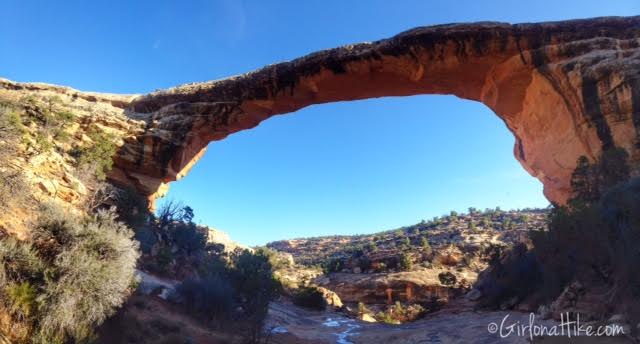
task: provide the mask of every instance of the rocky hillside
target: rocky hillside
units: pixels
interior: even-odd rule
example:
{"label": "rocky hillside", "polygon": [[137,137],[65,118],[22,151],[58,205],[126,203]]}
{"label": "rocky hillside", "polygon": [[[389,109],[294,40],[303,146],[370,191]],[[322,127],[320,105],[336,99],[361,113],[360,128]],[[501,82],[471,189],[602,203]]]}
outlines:
{"label": "rocky hillside", "polygon": [[[292,254],[296,262],[303,265],[312,266],[316,265],[324,267],[329,271],[350,272],[372,272],[401,271],[402,255],[409,255],[413,263],[421,263],[429,260],[434,254],[442,256],[446,251],[450,259],[463,259],[463,252],[477,252],[491,245],[508,245],[525,240],[529,230],[545,230],[548,211],[544,209],[531,209],[512,211],[503,211],[499,209],[489,209],[481,211],[472,208],[469,213],[463,214],[455,213],[401,228],[372,234],[349,236],[331,236],[285,240],[268,243],[267,247]],[[436,258],[444,261],[449,258]]]}
{"label": "rocky hillside", "polygon": [[[518,243],[529,243],[528,236],[530,231],[546,231],[548,209],[529,209],[514,211],[503,211],[499,209],[489,209],[482,211],[471,208],[467,214],[454,213],[410,226],[372,234],[352,236],[332,236],[278,241],[267,244],[267,248],[292,255],[297,265],[278,272],[279,278],[291,286],[317,287],[329,304],[336,304],[334,292],[340,304],[348,305],[343,310],[364,320],[398,323],[414,320],[461,298],[470,291],[478,279],[479,274],[486,269],[491,261]],[[353,308],[355,304],[360,304],[357,311]],[[471,294],[470,298],[475,299],[477,295]]]}
{"label": "rocky hillside", "polygon": [[[101,94],[80,93],[68,88],[37,84],[17,84],[0,78],[0,109],[2,117],[2,136],[3,164],[0,170],[6,176],[10,176],[19,171],[21,180],[24,184],[21,190],[34,196],[32,204],[56,200],[78,210],[85,210],[97,204],[93,198],[112,168],[112,157],[123,142],[123,138],[133,131],[137,122],[121,115],[121,108],[133,97]],[[15,213],[0,217],[0,229],[24,237],[27,222],[34,217],[27,203],[7,210]],[[3,180],[3,184],[10,185],[9,180]]]}
{"label": "rocky hillside", "polygon": [[[117,102],[118,97],[78,95],[67,89],[47,86],[32,85],[28,88],[19,87],[9,90],[4,87],[11,84],[0,80],[0,187],[0,335],[13,343],[62,343],[82,341],[93,334],[93,329],[115,311],[133,292],[136,264],[139,257],[138,242],[133,239],[134,231],[118,220],[137,211],[145,211],[146,207],[120,207],[121,213],[109,208],[120,199],[120,191],[105,182],[123,132],[129,130],[130,120],[113,114],[109,101]],[[97,96],[105,103],[96,104]]]}

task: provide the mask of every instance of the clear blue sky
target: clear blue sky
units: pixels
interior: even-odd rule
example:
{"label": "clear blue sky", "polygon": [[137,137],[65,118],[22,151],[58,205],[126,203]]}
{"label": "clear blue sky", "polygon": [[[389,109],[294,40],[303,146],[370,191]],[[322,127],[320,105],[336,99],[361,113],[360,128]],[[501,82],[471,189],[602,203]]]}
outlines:
{"label": "clear blue sky", "polygon": [[[294,114],[272,118],[252,130],[235,134],[223,141],[211,144],[205,157],[184,180],[172,184],[169,196],[193,206],[198,221],[228,231],[235,240],[251,245],[279,239],[314,235],[364,233],[399,227],[454,210],[464,211],[468,206],[514,208],[547,206],[539,182],[527,174],[512,156],[513,139],[502,122],[483,105],[447,96],[423,96],[406,98],[388,98],[308,107]],[[189,82],[211,80],[253,70],[267,64],[294,58],[317,50],[355,42],[381,39],[416,26],[455,22],[482,21],[530,22],[612,15],[639,15],[639,0],[587,1],[210,1],[0,1],[0,76],[19,81],[39,81],[66,85],[83,90],[124,93],[141,93]]]}

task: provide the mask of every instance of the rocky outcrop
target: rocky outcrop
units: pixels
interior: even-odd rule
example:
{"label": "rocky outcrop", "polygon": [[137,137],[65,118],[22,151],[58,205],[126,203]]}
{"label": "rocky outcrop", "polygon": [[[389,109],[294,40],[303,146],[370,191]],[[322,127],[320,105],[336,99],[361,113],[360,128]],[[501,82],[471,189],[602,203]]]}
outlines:
{"label": "rocky outcrop", "polygon": [[202,229],[207,231],[207,244],[218,244],[222,246],[222,251],[229,253],[233,252],[237,250],[248,250],[253,251],[253,249],[240,244],[232,240],[228,233],[222,231],[214,228],[203,226]]}
{"label": "rocky outcrop", "polygon": [[[457,283],[453,285],[444,285],[438,278],[438,274],[447,270],[439,269],[426,270],[406,272],[365,274],[335,273],[315,279],[317,284],[336,293],[343,302],[353,303],[362,302],[368,304],[390,304],[398,301],[411,303],[446,302],[451,298],[462,295],[467,292],[468,284]],[[475,280],[475,273],[468,271],[461,273],[456,272],[462,280]]]}
{"label": "rocky outcrop", "polygon": [[[0,174],[18,176],[21,182],[11,198],[22,200],[4,208],[0,218],[0,228],[22,239],[26,238],[28,228],[35,217],[35,205],[57,199],[65,204],[86,210],[94,205],[94,193],[100,186],[91,168],[95,162],[88,162],[81,168],[78,163],[79,148],[95,146],[94,131],[103,134],[116,146],[122,146],[126,137],[135,137],[144,132],[144,121],[138,121],[124,116],[124,109],[136,96],[102,94],[81,92],[70,88],[43,84],[27,83],[17,83],[0,78],[0,119],[4,120],[5,127],[0,129]],[[0,184],[10,184],[7,178],[2,178]]]}
{"label": "rocky outcrop", "polygon": [[484,103],[500,117],[515,137],[514,154],[528,172],[543,182],[545,195],[553,202],[563,204],[571,194],[570,176],[580,155],[595,161],[603,150],[618,147],[627,150],[634,174],[638,175],[640,119],[640,17],[612,17],[534,24],[474,23],[416,28],[384,40],[347,46],[315,53],[292,61],[271,65],[254,72],[222,80],[186,85],[140,97],[126,104],[126,98],[100,98],[111,106],[122,106],[126,115],[143,123],[140,132],[127,136],[116,158],[111,180],[119,184],[134,187],[153,199],[166,191],[168,183],[184,176],[203,153],[209,142],[222,139],[232,133],[254,127],[271,116],[288,113],[313,104],[388,96],[406,96],[420,94],[450,94]]}

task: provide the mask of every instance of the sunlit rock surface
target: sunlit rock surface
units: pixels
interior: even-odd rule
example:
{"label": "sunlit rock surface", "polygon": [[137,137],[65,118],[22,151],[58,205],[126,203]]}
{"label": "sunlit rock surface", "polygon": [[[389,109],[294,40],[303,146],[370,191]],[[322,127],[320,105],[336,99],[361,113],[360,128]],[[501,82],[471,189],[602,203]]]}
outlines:
{"label": "sunlit rock surface", "polygon": [[[420,94],[450,94],[484,103],[500,117],[515,137],[514,154],[526,170],[541,181],[548,199],[562,205],[571,193],[570,177],[580,155],[595,160],[603,149],[619,147],[627,150],[634,175],[638,175],[640,118],[640,17],[608,17],[592,19],[530,24],[481,23],[442,25],[412,29],[391,38],[369,43],[361,43],[318,52],[288,62],[278,63],[250,73],[221,80],[182,86],[138,97],[105,96],[66,90],[75,97],[128,117],[133,125],[125,136],[110,177],[114,183],[133,187],[153,199],[166,192],[168,183],[184,176],[201,156],[209,142],[222,139],[235,132],[254,127],[271,116],[288,113],[313,104],[388,96],[404,96]],[[3,82],[0,87],[29,89],[30,85]]]}

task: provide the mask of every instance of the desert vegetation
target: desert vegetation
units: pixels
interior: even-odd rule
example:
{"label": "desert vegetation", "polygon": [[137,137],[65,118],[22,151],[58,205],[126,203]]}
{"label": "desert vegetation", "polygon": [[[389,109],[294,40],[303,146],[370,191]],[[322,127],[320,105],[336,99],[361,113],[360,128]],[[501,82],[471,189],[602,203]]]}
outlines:
{"label": "desert vegetation", "polygon": [[17,112],[14,108],[7,104],[0,104],[0,163],[3,163],[0,167],[0,210],[6,211],[10,208],[22,205],[28,196],[26,182],[22,172],[17,169],[10,166],[11,159],[15,158],[18,146],[20,142],[22,125]]}
{"label": "desert vegetation", "polygon": [[69,153],[76,158],[78,169],[86,174],[93,175],[99,181],[104,181],[106,178],[106,174],[112,167],[113,163],[112,158],[116,152],[115,137],[92,126],[87,133],[90,143],[85,145],[74,147]]}
{"label": "desert vegetation", "polygon": [[476,287],[484,293],[483,305],[491,307],[510,308],[522,302],[535,306],[539,305],[553,313],[561,311],[580,312],[583,317],[593,320],[604,320],[613,313],[623,313],[627,319],[638,323],[640,281],[632,270],[640,262],[634,245],[640,237],[640,182],[637,178],[629,180],[629,170],[623,149],[604,150],[599,161],[589,163],[586,158],[580,158],[573,176],[574,196],[566,206],[555,206],[548,217],[548,231],[535,230],[530,232],[531,246],[518,245],[509,250],[494,253],[491,265]]}
{"label": "desert vegetation", "polygon": [[23,329],[21,341],[37,343],[65,343],[71,341],[82,341],[92,338],[94,328],[100,324],[124,302],[134,284],[134,268],[138,257],[137,244],[133,239],[131,230],[116,220],[113,212],[101,211],[92,216],[77,215],[50,204],[42,210],[34,226],[31,241],[27,242],[8,237],[0,241],[0,283],[3,287],[2,294],[2,306],[11,316],[11,322]]}
{"label": "desert vegetation", "polygon": [[[268,247],[292,254],[296,262],[309,267],[321,267],[325,273],[342,272],[383,272],[409,271],[418,267],[430,266],[434,259],[434,248],[441,249],[450,245],[459,245],[460,250],[465,251],[469,249],[460,243],[462,236],[479,237],[498,235],[511,243],[519,240],[518,233],[526,234],[528,230],[546,228],[547,209],[527,209],[512,211],[504,211],[499,208],[481,211],[470,207],[468,213],[460,214],[454,211],[449,214],[402,228],[367,235],[345,236],[333,236],[297,239],[268,243]],[[487,250],[483,247],[482,252]]]}
{"label": "desert vegetation", "polygon": [[[149,212],[143,207],[145,203],[134,194],[123,192],[116,199],[123,203],[118,205],[120,219],[125,219],[135,226],[135,236],[141,243],[142,257],[139,264],[140,268],[155,275],[180,281],[173,292],[167,299],[169,304],[186,317],[203,326],[231,336],[248,343],[260,343],[265,340],[263,326],[267,314],[269,303],[275,296],[280,287],[273,274],[273,266],[282,266],[274,252],[266,249],[238,249],[229,251],[222,245],[208,240],[209,228],[195,224],[193,209],[180,203],[171,201],[167,202],[154,214]],[[106,327],[127,325],[120,323],[136,305],[127,305],[127,309],[120,312]],[[143,321],[138,331],[133,327],[125,334],[128,338],[142,338],[140,332],[152,325]],[[138,293],[137,298],[143,302],[150,302],[149,297]],[[117,340],[132,340],[137,343],[146,343],[145,339],[132,339],[121,338]],[[177,333],[171,333],[177,338],[183,335]]]}
{"label": "desert vegetation", "polygon": [[428,312],[421,304],[403,304],[399,301],[397,301],[392,305],[388,306],[383,310],[375,314],[375,319],[380,322],[396,325],[402,323],[411,322],[421,318]]}
{"label": "desert vegetation", "polygon": [[[269,302],[276,296],[277,284],[273,277],[271,266],[267,257],[259,253],[255,254],[249,251],[244,251],[230,260],[227,264],[220,264],[221,268],[208,271],[203,274],[189,278],[180,284],[172,297],[173,301],[181,306],[186,312],[202,321],[207,322],[219,330],[242,334],[248,343],[261,343],[264,339],[263,326],[268,310]],[[208,259],[220,259],[215,256]]]}
{"label": "desert vegetation", "polygon": [[[3,102],[0,106],[0,208],[5,215],[0,227],[0,306],[5,317],[0,322],[1,330],[15,343],[62,343],[91,341],[95,336],[95,329],[117,310],[132,292],[135,285],[135,268],[139,255],[137,242],[133,238],[133,231],[118,219],[117,213],[106,204],[89,208],[71,206],[53,198],[46,198],[33,184],[33,175],[27,176],[21,167],[21,160],[25,157],[44,161],[64,161],[72,147],[69,141],[70,130],[75,124],[76,116],[63,106],[57,96],[40,98],[26,97],[17,103]],[[70,182],[76,181],[74,174],[79,175],[80,171],[69,165],[65,177]],[[98,185],[99,174],[91,173],[85,181]],[[85,193],[89,199],[96,196],[93,189]],[[14,220],[6,214],[17,214],[19,218]],[[20,237],[5,230],[19,231]],[[112,156],[105,154],[103,160],[110,160]]]}

